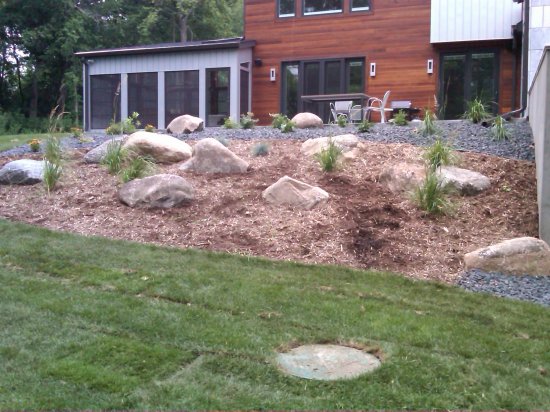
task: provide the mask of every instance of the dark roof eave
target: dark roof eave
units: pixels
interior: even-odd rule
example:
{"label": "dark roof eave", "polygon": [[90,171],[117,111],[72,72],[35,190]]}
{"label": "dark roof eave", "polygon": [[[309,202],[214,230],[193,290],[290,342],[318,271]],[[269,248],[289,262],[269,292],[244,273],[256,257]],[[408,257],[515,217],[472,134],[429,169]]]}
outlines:
{"label": "dark roof eave", "polygon": [[174,45],[145,47],[141,46],[135,47],[128,47],[116,49],[97,50],[93,51],[79,52],[75,53],[76,56],[81,57],[99,57],[119,55],[133,55],[152,54],[176,52],[199,51],[222,49],[232,49],[251,48],[256,45],[256,40],[243,40],[245,41],[198,44],[189,45],[189,44]]}

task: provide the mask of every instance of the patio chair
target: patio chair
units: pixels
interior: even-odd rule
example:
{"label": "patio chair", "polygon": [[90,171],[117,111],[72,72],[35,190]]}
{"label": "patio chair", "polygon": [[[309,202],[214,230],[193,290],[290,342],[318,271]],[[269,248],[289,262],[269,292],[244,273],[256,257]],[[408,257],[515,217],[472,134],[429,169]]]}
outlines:
{"label": "patio chair", "polygon": [[384,95],[383,99],[373,97],[368,100],[367,107],[363,110],[365,110],[364,119],[366,120],[370,120],[370,116],[371,112],[375,111],[380,113],[381,123],[386,123],[386,118],[385,113],[394,111],[390,108],[386,108],[386,105],[391,92],[388,90]]}
{"label": "patio chair", "polygon": [[362,121],[363,115],[363,107],[360,105],[355,105],[351,107],[349,121],[352,123],[357,123]]}
{"label": "patio chair", "polygon": [[350,118],[350,114],[352,106],[353,101],[337,101],[330,104],[331,116],[333,123],[337,123],[338,117],[344,115],[348,121]]}

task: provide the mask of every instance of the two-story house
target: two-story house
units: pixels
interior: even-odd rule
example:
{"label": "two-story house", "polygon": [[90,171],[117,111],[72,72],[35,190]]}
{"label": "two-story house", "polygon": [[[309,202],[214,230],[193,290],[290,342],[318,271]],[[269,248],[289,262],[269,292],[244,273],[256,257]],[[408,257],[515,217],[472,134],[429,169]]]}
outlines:
{"label": "two-story house", "polygon": [[265,124],[270,121],[269,113],[285,113],[290,116],[301,111],[313,111],[328,120],[328,103],[305,102],[301,96],[352,92],[381,97],[387,89],[391,91],[391,100],[407,100],[417,107],[436,107],[436,101],[444,118],[457,118],[464,112],[466,102],[477,97],[491,103],[493,111],[506,112],[521,107],[522,49],[522,12],[524,5],[521,0],[244,0],[244,38],[132,47],[78,53],[84,64],[84,116],[86,129],[102,129],[113,119],[124,118],[133,111],[139,111],[144,121],[162,129],[177,115],[187,113],[204,117],[207,126],[219,125],[225,116],[238,120],[239,115],[251,110]]}

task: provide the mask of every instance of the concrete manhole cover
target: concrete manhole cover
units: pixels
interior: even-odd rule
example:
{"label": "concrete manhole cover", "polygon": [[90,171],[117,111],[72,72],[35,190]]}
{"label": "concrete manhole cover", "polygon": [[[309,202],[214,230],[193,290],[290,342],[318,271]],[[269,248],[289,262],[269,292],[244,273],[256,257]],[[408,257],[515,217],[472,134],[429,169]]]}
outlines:
{"label": "concrete manhole cover", "polygon": [[350,379],[377,369],[381,364],[380,360],[373,355],[361,351],[353,348],[335,345],[305,345],[293,349],[287,353],[282,353],[278,355],[277,359],[279,367],[287,374],[307,379],[322,380],[327,380]]}

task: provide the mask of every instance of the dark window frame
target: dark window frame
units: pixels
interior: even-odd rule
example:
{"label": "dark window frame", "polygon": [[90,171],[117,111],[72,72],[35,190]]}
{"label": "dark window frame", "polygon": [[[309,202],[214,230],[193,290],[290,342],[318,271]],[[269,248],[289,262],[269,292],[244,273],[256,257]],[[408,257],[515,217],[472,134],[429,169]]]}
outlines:
{"label": "dark window frame", "polygon": [[302,2],[301,13],[302,11],[302,16],[306,17],[309,16],[320,16],[324,15],[341,14],[344,12],[344,0],[339,0],[341,4],[340,10],[332,10],[322,11],[310,12],[306,12],[306,1],[308,0],[301,0]]}
{"label": "dark window frame", "polygon": [[373,8],[372,4],[372,0],[367,0],[369,5],[368,5],[367,9],[366,7],[360,7],[354,8],[353,4],[354,0],[349,0],[349,9],[351,13],[367,13],[372,12],[372,8]]}
{"label": "dark window frame", "polygon": [[[210,73],[216,71],[227,71],[228,75],[227,96],[227,100],[228,108],[227,112],[226,117],[230,117],[231,115],[231,67],[214,67],[210,68],[206,68],[205,73],[206,77],[205,88],[206,97],[205,102],[206,106],[205,110],[206,118],[206,126],[218,126],[210,124],[209,118],[212,113],[210,111],[211,99],[210,78]],[[219,113],[214,115],[222,116]],[[217,89],[221,89],[218,86]]]}
{"label": "dark window frame", "polygon": [[276,3],[276,15],[278,18],[285,19],[292,18],[296,17],[296,2],[301,0],[293,0],[294,2],[294,6],[293,8],[294,10],[292,14],[282,14],[280,13],[281,7],[281,0],[277,0]]}

